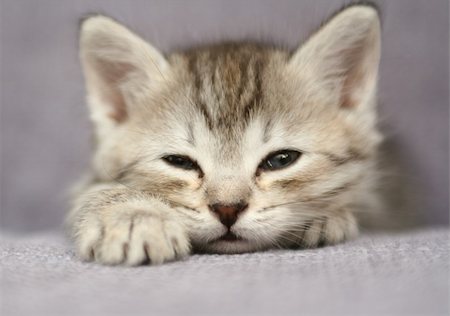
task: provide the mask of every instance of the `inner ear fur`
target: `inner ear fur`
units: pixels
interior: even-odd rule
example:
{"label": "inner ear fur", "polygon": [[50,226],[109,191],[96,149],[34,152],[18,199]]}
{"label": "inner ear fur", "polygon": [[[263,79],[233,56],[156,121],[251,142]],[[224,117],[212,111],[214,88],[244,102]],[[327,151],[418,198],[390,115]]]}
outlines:
{"label": "inner ear fur", "polygon": [[86,19],[82,22],[80,32],[80,56],[85,78],[89,104],[92,116],[97,125],[108,125],[120,123],[127,119],[135,102],[148,94],[154,85],[163,80],[162,76],[168,67],[168,63],[161,53],[141,38],[119,23],[108,17],[98,15]]}
{"label": "inner ear fur", "polygon": [[334,100],[341,108],[354,109],[368,104],[375,93],[380,55],[380,22],[378,12],[373,6],[355,5],[347,8],[335,15],[307,40],[292,56],[289,65],[294,71],[307,76],[316,86],[318,91],[332,95]]}

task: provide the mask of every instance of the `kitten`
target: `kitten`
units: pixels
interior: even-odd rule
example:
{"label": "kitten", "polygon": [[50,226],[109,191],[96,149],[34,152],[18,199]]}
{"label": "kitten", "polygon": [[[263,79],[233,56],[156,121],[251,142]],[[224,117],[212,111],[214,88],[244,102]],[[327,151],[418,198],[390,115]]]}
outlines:
{"label": "kitten", "polygon": [[379,199],[375,193],[377,150],[382,138],[376,127],[375,99],[380,51],[380,24],[377,10],[371,6],[359,4],[347,7],[334,16],[293,53],[267,46],[245,43],[225,43],[172,54],[166,58],[156,49],[123,26],[105,16],[89,17],[81,25],[80,50],[92,120],[95,126],[96,146],[91,176],[75,199],[68,218],[79,257],[107,264],[136,265],[146,263],[158,264],[187,256],[192,250],[221,253],[237,253],[284,247],[312,247],[337,243],[356,236],[358,231],[357,213],[374,211]]}

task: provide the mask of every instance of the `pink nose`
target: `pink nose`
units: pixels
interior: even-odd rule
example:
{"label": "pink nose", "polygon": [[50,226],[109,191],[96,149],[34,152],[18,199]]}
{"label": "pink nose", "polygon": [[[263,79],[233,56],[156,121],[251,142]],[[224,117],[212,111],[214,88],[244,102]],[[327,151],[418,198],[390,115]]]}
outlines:
{"label": "pink nose", "polygon": [[247,208],[248,204],[242,203],[237,203],[239,204],[226,205],[218,204],[214,204],[209,206],[212,211],[216,214],[217,214],[222,224],[229,228],[237,221],[240,212],[241,213],[242,212]]}

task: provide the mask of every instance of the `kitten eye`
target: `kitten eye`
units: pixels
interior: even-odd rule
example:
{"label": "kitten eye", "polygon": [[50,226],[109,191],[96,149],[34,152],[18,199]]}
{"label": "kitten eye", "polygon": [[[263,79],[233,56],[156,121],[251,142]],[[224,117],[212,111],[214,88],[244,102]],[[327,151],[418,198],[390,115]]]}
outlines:
{"label": "kitten eye", "polygon": [[200,168],[197,163],[188,157],[187,156],[177,155],[168,155],[161,158],[169,164],[175,167],[187,170],[200,170]]}
{"label": "kitten eye", "polygon": [[257,169],[270,171],[275,170],[281,169],[287,167],[297,161],[301,154],[300,152],[293,150],[280,150],[270,154],[262,161]]}

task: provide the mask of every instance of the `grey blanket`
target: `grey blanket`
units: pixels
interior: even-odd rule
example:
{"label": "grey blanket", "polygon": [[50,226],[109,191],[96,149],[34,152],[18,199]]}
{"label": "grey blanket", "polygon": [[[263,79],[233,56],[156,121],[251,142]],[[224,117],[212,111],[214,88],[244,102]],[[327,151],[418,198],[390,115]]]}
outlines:
{"label": "grey blanket", "polygon": [[364,235],[358,239],[341,245],[311,250],[283,250],[241,255],[195,255],[184,261],[158,266],[144,266],[135,268],[107,267],[78,261],[69,245],[61,235],[51,233],[29,236],[3,236],[0,245],[0,254],[2,270],[1,292],[1,315],[281,315],[448,315],[449,232],[447,227],[392,234]]}

